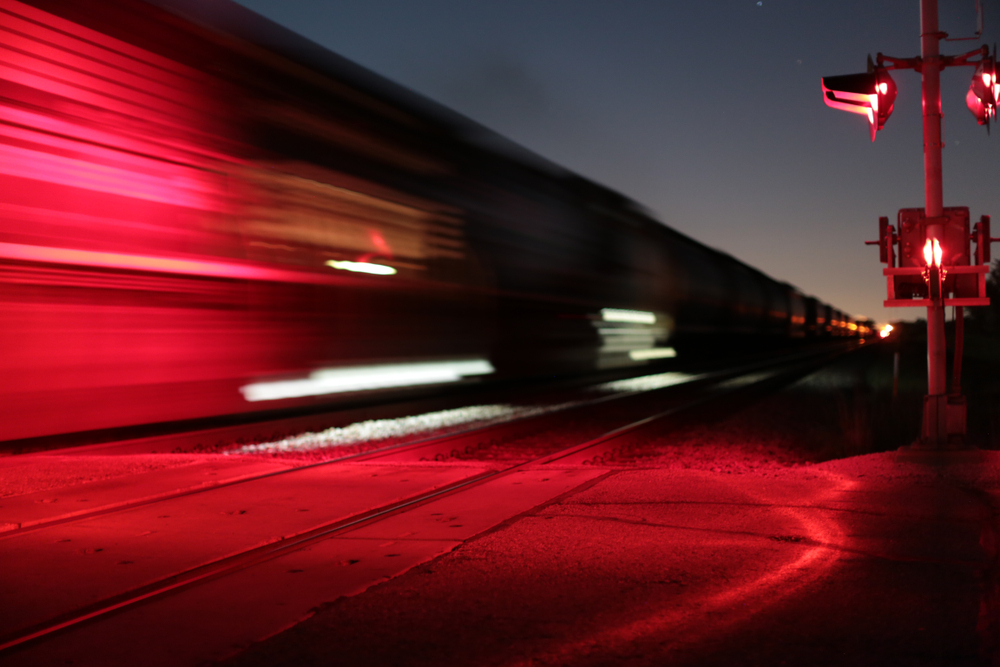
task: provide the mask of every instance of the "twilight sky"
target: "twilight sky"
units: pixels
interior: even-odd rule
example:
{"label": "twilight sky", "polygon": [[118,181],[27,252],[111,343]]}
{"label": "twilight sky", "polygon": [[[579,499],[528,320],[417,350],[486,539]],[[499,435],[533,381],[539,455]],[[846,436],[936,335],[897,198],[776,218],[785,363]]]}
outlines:
{"label": "twilight sky", "polygon": [[[919,56],[919,2],[915,0],[614,0],[237,0],[241,4],[378,73],[454,109],[560,165],[625,194],[651,209],[663,222],[711,246],[717,247],[850,313],[882,321],[923,317],[923,309],[884,309],[885,287],[877,250],[862,243],[876,238],[879,215],[895,218],[898,208],[924,206],[919,75],[911,71],[892,72],[899,89],[894,113],[872,144],[865,118],[825,107],[820,88],[820,77],[864,71],[867,55]],[[951,67],[942,74],[945,206],[968,206],[974,222],[983,214],[994,215],[994,234],[1000,231],[996,160],[1000,146],[1000,127],[989,138],[964,105],[973,69]],[[971,36],[975,29],[975,0],[941,0],[941,28],[955,37]],[[1000,40],[1000,0],[985,0],[985,30],[981,41],[943,42],[942,53],[957,54]]]}

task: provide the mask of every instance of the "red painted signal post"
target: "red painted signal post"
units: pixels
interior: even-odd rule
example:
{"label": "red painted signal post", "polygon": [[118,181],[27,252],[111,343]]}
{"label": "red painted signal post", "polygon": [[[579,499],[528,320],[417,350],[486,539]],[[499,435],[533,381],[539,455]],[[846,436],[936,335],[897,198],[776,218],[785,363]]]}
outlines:
{"label": "red painted signal post", "polygon": [[[869,56],[867,73],[823,78],[824,102],[831,107],[868,115],[872,141],[892,112],[896,89],[888,70],[913,69],[922,74],[925,205],[922,209],[900,209],[895,227],[885,218],[880,218],[878,243],[889,292],[885,307],[927,307],[928,365],[928,392],[925,398],[920,443],[929,447],[941,447],[964,438],[966,427],[965,401],[960,388],[963,307],[989,305],[985,289],[991,241],[988,216],[983,216],[970,236],[968,208],[961,207],[943,208],[940,73],[946,67],[973,65],[976,69],[966,102],[978,123],[988,125],[995,116],[1000,87],[997,83],[995,58],[985,46],[960,56],[941,56],[938,43],[948,35],[939,31],[937,0],[921,0],[921,57],[905,59],[879,55],[874,63]],[[951,391],[946,387],[945,306],[955,306],[956,317],[955,365]],[[970,240],[976,240],[975,255],[970,254]]]}

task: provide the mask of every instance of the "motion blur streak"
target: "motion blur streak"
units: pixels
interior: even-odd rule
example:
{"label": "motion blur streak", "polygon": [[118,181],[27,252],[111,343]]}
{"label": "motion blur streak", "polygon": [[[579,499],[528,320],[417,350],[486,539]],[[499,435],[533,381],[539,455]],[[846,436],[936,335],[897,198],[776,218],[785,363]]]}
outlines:
{"label": "motion blur streak", "polygon": [[306,379],[253,383],[239,388],[246,400],[251,402],[389,388],[456,382],[467,376],[484,375],[495,372],[493,366],[483,359],[463,361],[411,363],[407,364],[391,364],[333,369],[323,369],[315,371]]}
{"label": "motion blur streak", "polygon": [[397,273],[396,269],[390,266],[364,262],[339,261],[333,260],[328,260],[325,264],[331,267],[340,270],[378,275],[393,275]]}
{"label": "motion blur streak", "polygon": [[27,140],[44,146],[48,150],[71,150],[88,155],[91,160],[86,161],[0,144],[0,174],[31,179],[105,193],[203,210],[219,208],[210,195],[218,189],[203,172],[187,167],[166,164],[161,161],[127,155],[117,150],[112,155],[121,164],[122,168],[96,163],[113,152],[91,147],[76,141],[40,141],[38,132],[16,132],[6,127],[0,134],[0,139],[19,141]]}
{"label": "motion blur streak", "polygon": [[677,356],[676,350],[671,347],[666,347],[662,348],[638,349],[629,351],[629,357],[635,361],[668,358],[672,358]]}
{"label": "motion blur streak", "polygon": [[[473,374],[490,381],[641,366],[676,354],[692,361],[720,349],[786,346],[848,334],[843,313],[663,225],[626,198],[525,152],[522,148],[225,0],[0,0],[0,350],[1,441],[219,416],[274,409],[350,400],[349,392],[381,390],[388,401],[399,387],[455,382]],[[437,361],[481,360],[478,367],[441,368]]]}
{"label": "motion blur streak", "polygon": [[603,308],[601,312],[603,320],[609,322],[620,322],[650,324],[656,323],[656,315],[651,312],[625,309]]}
{"label": "motion blur streak", "polygon": [[[239,279],[248,279],[281,282],[303,282],[311,278],[308,274],[301,272],[276,270],[244,264],[101,252],[82,250],[6,243],[0,242],[0,258],[87,267],[134,270],[185,275]],[[331,282],[316,276],[314,282]]]}
{"label": "motion blur streak", "polygon": [[[480,405],[391,419],[371,420],[352,424],[345,427],[335,427],[317,433],[309,432],[277,441],[247,445],[225,453],[230,454],[244,454],[304,451],[350,445],[360,442],[377,441],[474,423],[485,425],[563,410],[581,405],[586,401],[572,401],[554,404],[527,406],[503,404]],[[599,393],[625,393],[655,389],[681,384],[697,379],[701,376],[672,372],[658,374],[601,384],[594,388]]]}

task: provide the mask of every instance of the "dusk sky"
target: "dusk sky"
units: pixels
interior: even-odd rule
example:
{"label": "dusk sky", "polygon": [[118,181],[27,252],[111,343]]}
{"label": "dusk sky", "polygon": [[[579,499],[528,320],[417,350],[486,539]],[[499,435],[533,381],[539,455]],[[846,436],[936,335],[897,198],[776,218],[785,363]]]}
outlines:
{"label": "dusk sky", "polygon": [[[238,0],[243,5],[376,72],[460,112],[546,158],[638,201],[666,224],[851,313],[881,321],[924,317],[924,309],[884,309],[885,285],[877,248],[863,245],[877,237],[877,218],[886,214],[894,222],[898,208],[923,206],[920,77],[913,71],[892,72],[899,89],[894,113],[872,144],[865,118],[825,107],[820,88],[820,77],[864,71],[867,55],[919,56],[919,1],[720,0],[715,2],[626,0]],[[944,122],[944,205],[969,207],[974,222],[983,214],[994,215],[994,234],[1000,231],[996,177],[1000,127],[989,137],[963,103],[973,69],[951,67],[942,74]],[[975,32],[975,0],[941,0],[941,28],[956,38]],[[981,41],[942,42],[942,53],[957,54],[1000,40],[1000,0],[985,0],[985,29]]]}

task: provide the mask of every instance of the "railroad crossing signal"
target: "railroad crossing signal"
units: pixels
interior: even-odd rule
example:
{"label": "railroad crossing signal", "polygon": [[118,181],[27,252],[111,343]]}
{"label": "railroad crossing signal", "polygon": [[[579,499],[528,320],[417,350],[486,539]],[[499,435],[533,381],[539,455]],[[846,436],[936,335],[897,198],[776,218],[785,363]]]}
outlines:
{"label": "railroad crossing signal", "polygon": [[825,77],[821,81],[826,106],[864,115],[868,118],[872,142],[877,132],[883,128],[885,123],[893,111],[895,99],[897,95],[897,87],[885,67],[875,65],[869,55],[868,62],[868,72],[864,73]]}
{"label": "railroad crossing signal", "polygon": [[992,56],[983,56],[977,65],[966,98],[967,105],[979,124],[986,126],[989,133],[990,120],[995,119],[997,103],[1000,98],[1000,85],[997,81],[996,62],[996,45]]}
{"label": "railroad crossing signal", "polygon": [[[943,299],[943,306],[989,306],[985,279],[989,270],[990,244],[990,221],[989,216],[983,216],[971,235],[969,229],[969,211],[967,207],[949,207],[943,209],[942,218],[928,219],[923,208],[902,209],[898,213],[896,225],[891,225],[886,217],[879,218],[879,240],[866,243],[880,246],[880,260],[887,265],[882,274],[887,277],[887,297],[884,307],[931,306],[935,300]],[[930,225],[938,225],[944,231],[933,237],[927,233]],[[975,254],[970,253],[970,240],[976,240]]]}
{"label": "railroad crossing signal", "polygon": [[[868,116],[872,141],[892,112],[897,89],[887,71],[894,69],[912,69],[921,74],[924,157],[925,209],[901,209],[894,227],[884,218],[879,219],[879,240],[867,243],[879,245],[888,291],[885,307],[925,306],[927,310],[928,354],[928,391],[925,397],[920,445],[941,448],[954,438],[961,439],[965,433],[965,404],[960,381],[964,307],[990,304],[984,288],[990,253],[989,217],[983,216],[970,236],[968,208],[943,206],[940,75],[943,68],[972,65],[976,69],[965,101],[979,123],[987,125],[995,117],[1000,91],[996,75],[996,58],[985,45],[962,55],[950,56],[940,54],[940,41],[948,36],[939,30],[937,0],[920,0],[921,56],[910,58],[897,58],[879,53],[874,63],[869,55],[867,73],[822,78],[824,101],[828,106]],[[955,306],[955,358],[951,390],[946,385],[945,306]],[[969,250],[969,239],[977,240],[975,256]]]}

